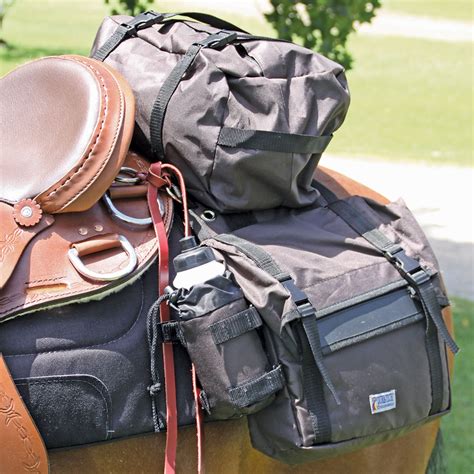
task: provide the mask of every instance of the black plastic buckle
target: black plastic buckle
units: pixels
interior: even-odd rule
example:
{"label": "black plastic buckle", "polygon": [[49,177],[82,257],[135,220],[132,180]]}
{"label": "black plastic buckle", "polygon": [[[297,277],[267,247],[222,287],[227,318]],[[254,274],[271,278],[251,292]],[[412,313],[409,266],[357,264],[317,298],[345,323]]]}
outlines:
{"label": "black plastic buckle", "polygon": [[310,301],[306,293],[297,287],[293,279],[291,277],[287,279],[280,282],[287,289],[291,296],[297,308],[297,310],[301,317],[304,318],[314,316],[316,312],[314,307]]}
{"label": "black plastic buckle", "polygon": [[400,248],[394,252],[386,252],[388,259],[393,262],[402,274],[409,282],[413,286],[415,287],[423,284],[430,280],[430,276],[422,267],[419,261],[407,255],[405,251],[401,248]]}
{"label": "black plastic buckle", "polygon": [[221,31],[213,35],[212,35],[205,40],[204,45],[206,47],[217,49],[221,48],[233,41],[237,38],[237,33],[225,31]]}
{"label": "black plastic buckle", "polygon": [[137,15],[134,19],[127,23],[123,23],[120,25],[126,32],[126,36],[132,36],[136,35],[139,30],[147,28],[158,22],[162,21],[164,19],[164,15],[150,10]]}
{"label": "black plastic buckle", "polygon": [[390,261],[394,262],[395,265],[405,273],[411,274],[421,269],[421,266],[418,260],[408,256],[404,250],[401,248],[393,253],[389,252],[385,252]]}
{"label": "black plastic buckle", "polygon": [[414,288],[421,285],[427,282],[431,279],[430,275],[424,270],[420,267],[421,268],[417,271],[412,273],[408,273],[406,274],[406,278]]}
{"label": "black plastic buckle", "polygon": [[293,279],[291,277],[286,280],[280,282],[287,289],[291,296],[294,302],[298,306],[302,305],[308,302],[308,296],[300,289],[296,285]]}

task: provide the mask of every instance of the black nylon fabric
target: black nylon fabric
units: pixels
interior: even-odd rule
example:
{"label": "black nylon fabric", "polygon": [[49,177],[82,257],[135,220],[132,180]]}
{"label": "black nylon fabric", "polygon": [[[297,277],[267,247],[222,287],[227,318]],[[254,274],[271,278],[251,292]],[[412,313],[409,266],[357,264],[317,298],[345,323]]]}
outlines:
{"label": "black nylon fabric", "polygon": [[[212,21],[215,27],[189,21],[173,20],[140,29],[116,46],[105,59],[106,63],[119,71],[131,85],[137,100],[136,122],[141,131],[140,143],[152,160],[163,159],[177,166],[184,173],[189,195],[195,200],[212,209],[227,213],[243,212],[280,207],[301,208],[315,203],[320,194],[311,185],[315,169],[331,135],[343,123],[349,104],[349,94],[343,68],[319,54],[288,42],[244,34],[224,23]],[[91,54],[105,57],[99,53],[122,24],[130,22],[132,17],[118,16],[105,19],[97,35]],[[223,145],[227,130],[242,130],[243,134],[251,133],[252,137],[231,142],[233,146]],[[209,40],[217,35],[228,36],[220,41]],[[274,140],[281,142],[275,152]]]}
{"label": "black nylon fabric", "polygon": [[[356,448],[371,440],[382,440],[406,427],[413,426],[449,409],[450,400],[445,348],[430,312],[440,313],[440,305],[447,301],[440,291],[436,261],[422,233],[403,204],[376,205],[359,198],[350,198],[339,206],[351,209],[342,216],[327,207],[313,208],[306,211],[287,211],[286,215],[254,212],[257,222],[236,231],[234,235],[217,235],[204,243],[217,250],[234,274],[246,297],[260,311],[272,364],[281,363],[288,387],[277,393],[276,402],[248,417],[253,446],[278,460],[295,463],[336,454],[342,450]],[[323,361],[340,403],[332,395],[314,363],[316,359]],[[387,397],[386,392],[392,394],[394,404],[381,411],[370,401]],[[318,339],[320,349],[326,336],[332,341],[314,358],[308,334],[313,342]],[[316,319],[305,318],[304,304],[308,300],[316,309]],[[309,329],[302,327],[298,338],[292,331],[309,321],[316,324]],[[426,288],[429,298],[413,299],[412,285],[418,296]],[[294,280],[290,298],[285,283]],[[319,332],[320,327],[332,329],[333,335]],[[424,277],[420,281],[416,273],[424,268]],[[353,226],[345,220],[360,217]],[[426,301],[433,305],[431,310],[426,309]],[[343,322],[344,330],[338,331]]]}
{"label": "black nylon fabric", "polygon": [[[189,299],[181,324],[193,323],[185,337],[187,346],[199,352],[201,379],[211,381],[208,420],[233,417],[248,413],[252,440],[257,449],[286,462],[301,462],[342,452],[395,436],[448,410],[450,403],[445,352],[440,356],[442,389],[434,405],[429,374],[433,369],[425,347],[426,319],[422,319],[423,307],[407,290],[407,285],[393,265],[329,209],[314,207],[304,212],[287,210],[274,213],[254,213],[256,222],[237,231],[235,236],[211,242],[217,257],[225,260],[241,288],[231,292],[227,284],[219,286],[227,298],[204,297],[206,290]],[[35,418],[47,412],[52,424],[39,423],[49,446],[60,447],[117,438],[154,430],[150,389],[152,381],[146,335],[146,313],[156,297],[156,270],[155,266],[133,285],[100,301],[74,305],[33,314],[4,324],[0,333],[0,348],[7,356],[7,362]],[[350,199],[351,203],[361,214],[379,218],[384,232],[391,239],[400,238],[410,257],[416,257],[428,269],[434,296],[430,304],[439,306],[440,298],[434,257],[403,205],[371,206],[361,199]],[[289,327],[300,323],[297,309],[276,277],[291,276],[315,305],[324,362],[341,402],[338,406],[318,373],[304,330],[297,336]],[[186,351],[177,343],[175,347],[180,425],[193,423],[190,364]],[[210,327],[235,315],[249,313],[243,293],[257,310],[264,325],[243,332],[216,345]],[[254,393],[272,393],[263,400],[242,409],[231,401],[231,393],[243,392],[249,383],[265,379],[268,375],[270,382],[263,389],[258,385]],[[392,388],[397,392],[397,409],[371,415],[368,397]],[[64,414],[71,418],[66,402],[73,396],[84,423],[80,426],[62,418]],[[246,250],[251,253],[256,246],[262,246],[257,265],[234,246],[243,240],[251,242]],[[165,420],[164,394],[161,386],[156,395],[156,413]],[[339,313],[347,325],[341,332],[329,321]],[[180,235],[173,227],[171,256],[176,255]],[[234,380],[213,393],[212,386],[224,376]],[[158,349],[156,364],[159,381],[163,381],[161,353]],[[285,385],[280,387],[271,376],[277,366]],[[225,351],[215,352],[203,348],[225,346]],[[360,324],[367,319],[371,322],[364,333]],[[37,380],[45,376],[48,390]],[[268,259],[268,255],[279,260],[277,266]],[[390,324],[384,324],[390,310]],[[436,334],[435,324],[427,327]],[[371,376],[364,377],[369,366]],[[256,333],[263,330],[263,338]]]}
{"label": "black nylon fabric", "polygon": [[251,330],[256,329],[262,325],[262,321],[256,309],[252,307],[244,311],[217,322],[209,326],[215,344],[221,344],[229,340],[239,336]]}
{"label": "black nylon fabric", "polygon": [[174,68],[160,89],[158,96],[153,106],[150,119],[150,136],[152,151],[158,161],[163,161],[165,158],[162,133],[163,133],[163,123],[166,111],[170,100],[177,88],[183,76],[191,66],[202,48],[209,46],[210,48],[215,43],[229,41],[235,34],[224,32],[219,32],[197,43],[191,45],[182,59]]}
{"label": "black nylon fabric", "polygon": [[266,150],[268,151],[294,153],[322,153],[330,142],[332,136],[315,136],[264,131],[262,130],[246,130],[233,128],[223,127],[219,135],[217,143],[218,145],[236,148]]}
{"label": "black nylon fabric", "polygon": [[[209,414],[211,419],[227,419],[258,411],[273,400],[275,392],[281,389],[283,384],[279,370],[272,371],[256,329],[258,325],[249,323],[248,314],[257,311],[253,308],[251,312],[240,288],[227,276],[216,277],[206,282],[195,285],[188,290],[181,289],[172,304],[177,308],[184,341],[209,404]],[[231,324],[237,318],[243,319],[243,324]]]}

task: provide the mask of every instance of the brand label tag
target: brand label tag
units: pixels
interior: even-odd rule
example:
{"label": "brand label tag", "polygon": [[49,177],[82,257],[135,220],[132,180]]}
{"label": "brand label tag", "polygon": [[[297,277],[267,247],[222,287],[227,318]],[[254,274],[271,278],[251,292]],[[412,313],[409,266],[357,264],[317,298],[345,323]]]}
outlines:
{"label": "brand label tag", "polygon": [[391,410],[396,408],[396,389],[391,390],[383,393],[369,395],[369,400],[371,412],[373,414],[379,413]]}

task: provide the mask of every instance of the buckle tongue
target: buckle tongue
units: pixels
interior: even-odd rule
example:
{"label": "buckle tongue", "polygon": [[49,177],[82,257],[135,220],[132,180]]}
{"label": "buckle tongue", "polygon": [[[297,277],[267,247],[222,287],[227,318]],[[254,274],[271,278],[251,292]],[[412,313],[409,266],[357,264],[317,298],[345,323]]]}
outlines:
{"label": "buckle tongue", "polygon": [[296,306],[304,305],[304,304],[309,302],[307,295],[300,289],[296,285],[293,279],[291,278],[280,282],[287,290],[290,294]]}
{"label": "buckle tongue", "polygon": [[126,30],[126,36],[132,36],[136,35],[139,30],[147,28],[161,21],[165,18],[164,15],[153,11],[154,10],[149,10],[138,15],[132,20],[129,22],[123,23],[119,26],[125,30]]}
{"label": "buckle tongue", "polygon": [[411,285],[418,286],[430,280],[430,275],[423,268],[418,260],[407,255],[403,248],[399,248],[392,252],[386,252],[386,255],[389,260],[395,264],[404,277],[408,280]]}
{"label": "buckle tongue", "polygon": [[422,269],[419,261],[407,255],[404,249],[400,248],[393,253],[387,251],[387,256],[390,260],[394,262],[396,266],[406,273],[411,274],[421,269]]}
{"label": "buckle tongue", "polygon": [[209,37],[207,42],[206,40],[204,46],[209,48],[218,49],[223,47],[233,41],[237,38],[237,32],[229,32],[223,30]]}

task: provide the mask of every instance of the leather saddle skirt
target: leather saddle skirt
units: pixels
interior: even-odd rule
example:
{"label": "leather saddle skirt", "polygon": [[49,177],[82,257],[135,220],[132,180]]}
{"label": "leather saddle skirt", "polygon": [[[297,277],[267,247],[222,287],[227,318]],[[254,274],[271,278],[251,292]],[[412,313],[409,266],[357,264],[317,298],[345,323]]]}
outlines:
{"label": "leather saddle skirt", "polygon": [[[147,187],[143,178],[148,168],[147,162],[137,155],[128,151],[134,127],[135,102],[131,89],[121,75],[104,64],[86,57],[70,55],[38,59],[22,66],[0,79],[0,294],[0,322],[27,312],[55,305],[99,297],[116,290],[143,272],[151,263],[156,255],[156,241],[146,202]],[[168,229],[172,219],[172,199],[161,194],[158,200]]]}

